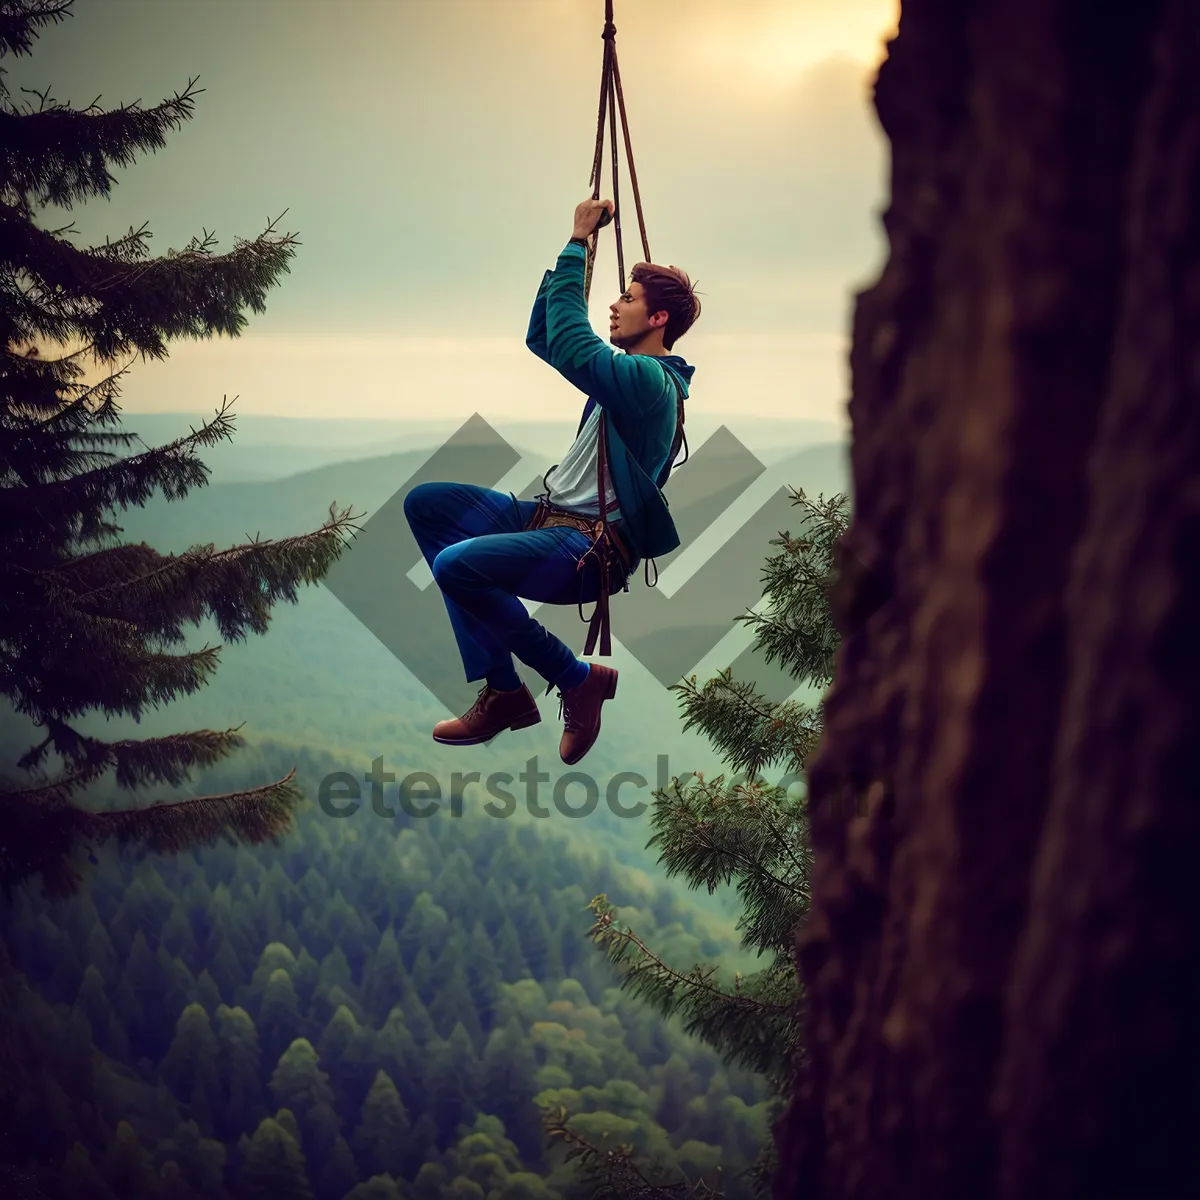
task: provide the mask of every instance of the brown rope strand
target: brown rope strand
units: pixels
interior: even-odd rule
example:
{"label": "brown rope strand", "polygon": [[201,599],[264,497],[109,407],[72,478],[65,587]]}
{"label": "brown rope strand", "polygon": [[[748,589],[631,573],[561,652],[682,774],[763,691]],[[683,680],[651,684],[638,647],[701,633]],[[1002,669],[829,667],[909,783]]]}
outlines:
{"label": "brown rope strand", "polygon": [[[613,224],[616,243],[620,289],[623,295],[626,287],[619,195],[619,155],[617,143],[617,112],[619,108],[623,139],[645,261],[652,261],[631,142],[620,74],[616,43],[616,30],[613,20],[613,0],[606,0],[604,29],[602,35],[604,46],[596,140],[590,181],[593,188],[592,198],[598,200],[600,196],[605,128],[607,120],[611,142],[611,163],[614,210]],[[586,242],[585,301],[589,299],[600,230],[598,225]]]}
{"label": "brown rope strand", "polygon": [[653,262],[648,241],[636,173],[621,82],[615,40],[612,45],[612,74],[619,105],[624,140],[629,169],[631,187],[633,194],[644,255],[644,262]]}
{"label": "brown rope strand", "polygon": [[[590,181],[593,187],[592,198],[598,201],[600,193],[605,125],[612,75],[611,66],[612,54],[615,44],[615,29],[612,25],[612,0],[606,0],[606,26],[603,34],[604,48],[596,137]],[[589,298],[599,235],[598,226],[590,236],[586,244],[585,281],[585,303]]]}
{"label": "brown rope strand", "polygon": [[607,40],[605,44],[600,92],[596,142],[590,181],[593,186],[593,199],[599,199],[600,177],[602,165],[605,120],[611,76],[610,57],[613,43]]}
{"label": "brown rope strand", "polygon": [[619,185],[619,155],[617,139],[617,124],[615,88],[612,83],[616,52],[615,39],[608,43],[610,49],[609,60],[609,74],[610,82],[608,90],[609,128],[611,150],[611,169],[614,210],[614,234],[616,245],[620,286],[620,294],[624,293],[626,288],[620,218]]}

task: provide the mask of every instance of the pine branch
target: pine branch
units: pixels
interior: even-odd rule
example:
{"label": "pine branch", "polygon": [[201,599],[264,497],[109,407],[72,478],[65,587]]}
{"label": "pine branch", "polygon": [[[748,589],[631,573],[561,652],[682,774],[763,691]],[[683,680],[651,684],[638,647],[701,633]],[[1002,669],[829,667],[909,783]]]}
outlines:
{"label": "pine branch", "polygon": [[37,110],[11,112],[0,108],[0,145],[3,149],[4,190],[20,198],[21,203],[42,207],[52,204],[69,209],[74,202],[96,197],[109,198],[115,180],[107,166],[132,166],[139,152],[164,148],[167,133],[191,118],[193,113],[196,80],[192,78],[183,92],[149,109],[141,109],[139,101],[108,112],[97,108],[95,100],[87,109],[76,110],[48,99],[48,93],[34,93],[42,98]]}
{"label": "pine branch", "polygon": [[[0,205],[0,280],[14,330],[13,340],[33,340],[42,335],[61,342],[76,334],[94,341],[94,357],[105,362],[132,350],[157,359],[167,358],[166,341],[177,337],[206,338],[217,332],[237,337],[248,322],[241,309],[265,312],[265,295],[288,267],[299,241],[293,234],[273,235],[278,218],[253,242],[235,237],[235,248],[226,255],[212,255],[213,235],[195,236],[185,249],[141,264],[112,263],[106,253],[80,250],[42,230],[10,208]],[[28,291],[17,285],[18,278],[28,279]]]}
{"label": "pine branch", "polygon": [[[73,596],[75,605],[105,605],[110,613],[130,619],[135,615],[143,632],[166,638],[177,634],[181,619],[197,623],[210,613],[216,619],[224,638],[242,640],[247,624],[254,633],[265,633],[270,608],[279,601],[297,602],[296,583],[317,583],[348,542],[344,537],[348,530],[358,531],[351,508],[338,513],[332,504],[327,522],[316,531],[285,538],[252,542],[216,552],[212,544],[165,556],[145,544],[116,546],[76,560],[45,574],[61,580],[70,588],[89,587]],[[246,579],[256,603],[248,614],[229,600]]]}
{"label": "pine branch", "polygon": [[57,307],[52,310],[41,304],[22,287],[18,272],[0,269],[0,345],[17,345],[42,339],[57,344],[67,343],[77,334],[77,322],[69,312]]}
{"label": "pine branch", "polygon": [[[10,375],[5,381],[7,396],[0,395],[0,486],[35,487],[49,481],[102,468],[118,456],[104,447],[116,444],[126,447],[140,439],[135,432],[86,428],[91,424],[107,425],[119,421],[119,410],[115,403],[120,377],[127,367],[90,386],[57,384],[58,392],[79,391],[77,398],[65,402],[54,395],[48,395],[42,382],[22,386],[23,381]],[[85,448],[77,448],[73,443],[83,443]]]}
{"label": "pine branch", "polygon": [[701,1180],[688,1180],[686,1176],[674,1182],[653,1182],[638,1165],[631,1145],[623,1144],[608,1148],[598,1147],[582,1134],[570,1127],[565,1108],[560,1106],[542,1116],[543,1126],[548,1136],[570,1147],[564,1158],[565,1162],[578,1161],[586,1183],[596,1189],[591,1192],[592,1200],[677,1200],[682,1197],[718,1198],[724,1196],[724,1191],[712,1188]]}
{"label": "pine branch", "polygon": [[55,780],[15,791],[0,790],[0,807],[8,798],[52,806],[63,803],[74,793],[96,780],[110,768],[114,768],[116,785],[124,790],[156,783],[180,786],[193,768],[209,766],[245,745],[239,726],[223,731],[203,730],[138,740],[125,739],[109,742],[79,734],[58,721],[55,736],[49,735],[29,751],[17,764],[24,770],[34,766],[56,740],[61,743],[72,742],[74,752],[67,757],[79,767]]}
{"label": "pine branch", "polygon": [[34,348],[33,352],[36,356],[40,356],[42,362],[52,364],[67,364],[94,349],[91,343],[85,343],[76,350],[67,352],[55,358],[46,357],[43,353]]}
{"label": "pine branch", "polygon": [[[0,376],[5,381],[0,396],[0,429],[13,438],[38,434],[77,436],[90,424],[110,425],[119,422],[120,412],[114,402],[119,392],[118,383],[133,361],[92,384],[73,383],[85,370],[75,359],[89,348],[56,359],[43,357],[35,346],[27,352],[0,351]],[[106,436],[129,436],[112,433]]]}
{"label": "pine branch", "polygon": [[[769,662],[783,661],[794,679],[824,686],[832,682],[833,658],[839,640],[829,607],[834,549],[848,521],[845,495],[812,503],[801,489],[792,489],[792,503],[804,507],[805,535],[795,539],[786,531],[771,543],[785,548],[767,560],[764,576],[765,610],[734,617],[755,629],[753,648]],[[694,675],[670,686],[679,694],[685,730],[697,725],[734,770],[757,775],[768,765],[783,762],[791,772],[801,772],[819,743],[822,723],[819,711],[801,702],[772,703],[753,683],[734,680],[728,667],[699,688]]]}
{"label": "pine branch", "polygon": [[42,723],[61,721],[97,708],[109,717],[128,715],[140,720],[146,704],[160,705],[183,695],[191,695],[208,682],[218,665],[220,647],[206,647],[184,655],[145,651],[143,633],[131,622],[72,611],[70,623],[63,621],[53,593],[48,598],[51,604],[42,626],[45,643],[25,639],[18,652],[7,659],[0,674],[0,691],[13,697],[18,711]]}
{"label": "pine branch", "polygon": [[291,828],[293,811],[303,794],[294,781],[294,769],[282,779],[259,788],[128,810],[99,812],[27,802],[10,793],[0,808],[0,892],[10,898],[17,887],[40,875],[46,893],[56,899],[76,892],[82,876],[68,858],[79,844],[98,844],[111,839],[161,854],[174,854],[197,845],[211,845],[221,838],[253,845],[276,839]]}
{"label": "pine branch", "polygon": [[816,502],[810,500],[802,489],[790,488],[793,505],[804,508],[803,534],[796,539],[786,532],[769,544],[783,546],[783,552],[767,558],[764,571],[764,594],[771,601],[764,611],[743,613],[734,619],[756,629],[755,649],[762,652],[766,661],[786,663],[793,678],[826,687],[833,679],[833,658],[840,640],[831,618],[830,591],[836,581],[834,567],[835,549],[849,522],[848,498],[840,493],[826,501],[822,493]]}
{"label": "pine branch", "polygon": [[745,978],[736,973],[732,994],[713,984],[717,969],[712,965],[696,964],[686,972],[672,967],[643,943],[632,930],[615,924],[615,909],[602,894],[588,905],[597,918],[588,935],[621,974],[621,988],[646,1001],[666,1017],[681,1014],[685,1031],[721,1051],[727,1061],[736,1061],[782,1085],[791,1077],[796,1049],[795,1016],[800,987],[793,962],[785,960]]}
{"label": "pine branch", "polygon": [[757,775],[770,765],[782,764],[791,772],[801,772],[820,741],[821,721],[819,711],[801,702],[790,700],[776,706],[751,682],[735,680],[729,666],[699,688],[695,676],[686,677],[667,689],[679,693],[684,731],[697,725],[733,771]]}
{"label": "pine branch", "polygon": [[[180,655],[145,648],[151,638],[165,644],[183,640],[183,623],[199,624],[211,615],[226,639],[235,641],[268,631],[272,607],[281,600],[298,603],[298,584],[319,581],[342,550],[352,511],[337,514],[331,505],[329,521],[316,532],[270,542],[257,542],[216,553],[211,545],[164,557],[147,545],[122,546],[39,571],[6,563],[8,578],[17,582],[9,589],[4,622],[9,649],[0,656],[0,692],[13,697],[16,708],[51,730],[55,750],[79,767],[91,762],[88,751],[63,722],[91,709],[140,718],[144,706],[195,692],[209,680],[218,665],[220,646]],[[45,746],[36,748],[22,760],[22,767],[35,766]]]}
{"label": "pine branch", "polygon": [[769,894],[770,906],[794,914],[809,901],[808,864],[793,847],[805,829],[804,801],[789,797],[785,788],[742,783],[731,788],[723,786],[723,774],[708,782],[702,774],[683,788],[676,778],[671,789],[655,790],[651,822],[655,832],[646,845],[661,847],[659,860],[669,877],[682,873],[693,887],[705,886],[710,894],[736,877],[753,881]]}
{"label": "pine branch", "polygon": [[5,0],[0,6],[0,57],[9,54],[21,55],[30,53],[35,30],[38,25],[61,22],[65,16],[74,16],[68,11],[74,0]]}
{"label": "pine branch", "polygon": [[191,488],[206,485],[209,470],[195,455],[195,447],[212,445],[232,435],[232,418],[225,415],[230,402],[226,396],[216,417],[188,435],[139,455],[132,455],[79,474],[34,485],[0,488],[0,525],[9,522],[13,528],[40,530],[42,536],[59,542],[72,539],[92,542],[113,528],[99,515],[106,510],[142,505],[159,489],[168,501],[186,496]]}

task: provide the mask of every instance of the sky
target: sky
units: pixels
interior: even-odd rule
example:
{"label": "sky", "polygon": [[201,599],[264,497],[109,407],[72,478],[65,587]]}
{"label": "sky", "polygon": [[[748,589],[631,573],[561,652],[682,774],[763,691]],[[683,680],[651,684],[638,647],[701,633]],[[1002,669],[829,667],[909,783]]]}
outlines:
{"label": "sky", "polygon": [[[43,29],[30,56],[7,61],[9,88],[35,87],[76,106],[158,103],[199,77],[194,117],[130,167],[116,168],[113,197],[38,218],[45,229],[75,221],[75,245],[100,244],[148,221],[156,256],[211,231],[221,252],[263,231],[272,219],[301,240],[290,268],[240,338],[174,343],[166,363],[136,362],[122,384],[124,411],[211,412],[236,395],[235,412],[297,416],[576,419],[584,397],[524,346],[537,284],[568,240],[575,204],[589,196],[602,56],[603,0],[77,0],[66,22]],[[873,77],[898,20],[898,0],[615,0],[616,47],[652,259],[687,269],[704,305],[701,317],[674,350],[696,366],[689,410],[845,422],[848,337],[853,291],[871,282],[883,264],[887,148],[869,99]],[[611,225],[601,235],[589,308],[597,332],[607,331],[606,310],[620,289]],[[626,271],[643,256],[622,144],[620,182]],[[601,196],[612,195],[607,141]]]}

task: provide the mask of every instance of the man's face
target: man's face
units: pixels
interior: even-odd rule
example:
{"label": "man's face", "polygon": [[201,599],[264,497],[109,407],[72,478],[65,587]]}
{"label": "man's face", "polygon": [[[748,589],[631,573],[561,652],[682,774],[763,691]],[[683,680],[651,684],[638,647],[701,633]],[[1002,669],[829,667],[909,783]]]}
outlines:
{"label": "man's face", "polygon": [[642,283],[632,281],[627,291],[610,306],[610,343],[619,348],[625,348],[635,345],[653,328],[660,328],[665,325],[667,313],[660,311],[652,325]]}

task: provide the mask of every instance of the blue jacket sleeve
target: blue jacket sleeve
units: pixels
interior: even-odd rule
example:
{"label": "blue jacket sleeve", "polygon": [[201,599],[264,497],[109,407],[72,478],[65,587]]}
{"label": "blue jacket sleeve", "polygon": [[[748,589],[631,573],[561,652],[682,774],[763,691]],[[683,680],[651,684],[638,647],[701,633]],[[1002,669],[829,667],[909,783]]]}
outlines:
{"label": "blue jacket sleeve", "polygon": [[665,369],[652,356],[618,353],[594,331],[590,323],[584,291],[586,252],[579,244],[569,243],[559,256],[554,270],[546,273],[540,298],[546,354],[540,355],[569,381],[616,417],[648,417],[669,404],[674,411],[675,391]]}
{"label": "blue jacket sleeve", "polygon": [[554,271],[547,270],[544,275],[532,310],[526,340],[526,344],[531,351],[544,361],[549,362],[546,341],[546,298],[547,288]]}

